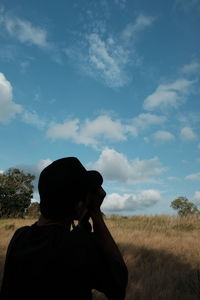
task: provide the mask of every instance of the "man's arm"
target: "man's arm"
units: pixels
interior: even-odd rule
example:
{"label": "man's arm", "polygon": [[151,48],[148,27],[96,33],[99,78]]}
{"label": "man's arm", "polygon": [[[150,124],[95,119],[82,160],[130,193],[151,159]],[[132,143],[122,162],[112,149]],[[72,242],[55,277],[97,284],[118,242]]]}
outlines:
{"label": "man's arm", "polygon": [[103,250],[106,254],[113,255],[121,260],[123,260],[123,258],[116,243],[115,242],[103,219],[101,211],[99,210],[100,211],[91,212],[91,217],[93,224],[93,229],[96,237]]}
{"label": "man's arm", "polygon": [[123,261],[123,258],[116,243],[115,242],[111,234],[104,221],[100,207],[106,195],[106,193],[102,187],[99,190],[94,193],[90,193],[88,196],[88,200],[87,200],[90,204],[88,207],[88,214],[91,218],[93,223],[93,229],[96,237],[104,252],[110,255],[112,255],[119,258],[119,259]]}
{"label": "man's arm", "polygon": [[[90,214],[93,224],[93,229],[95,237],[106,258],[106,263],[109,271],[107,275],[108,277],[106,281],[109,283],[105,291],[101,290],[107,295],[108,299],[121,300],[125,298],[126,289],[128,278],[128,273],[127,268],[124,261],[119,249],[105,223],[101,212],[100,207],[106,194],[102,187],[98,192],[98,193],[92,196],[91,197],[92,204],[89,209]],[[106,277],[104,271],[103,273],[102,277]]]}

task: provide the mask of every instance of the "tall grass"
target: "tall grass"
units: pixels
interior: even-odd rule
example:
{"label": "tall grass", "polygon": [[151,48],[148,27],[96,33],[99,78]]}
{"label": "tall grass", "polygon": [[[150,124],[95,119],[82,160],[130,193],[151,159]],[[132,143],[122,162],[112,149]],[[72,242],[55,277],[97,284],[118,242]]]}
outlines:
{"label": "tall grass", "polygon": [[[185,217],[183,218],[171,216],[136,216],[132,218],[115,216],[105,219],[108,226],[119,246],[123,255],[129,271],[129,281],[127,291],[126,300],[191,300],[195,300],[200,299],[200,218],[196,217]],[[7,245],[15,229],[24,225],[32,224],[35,220],[10,219],[2,220],[0,222],[0,271],[1,275]],[[103,295],[94,292],[94,300],[101,300],[106,299]]]}

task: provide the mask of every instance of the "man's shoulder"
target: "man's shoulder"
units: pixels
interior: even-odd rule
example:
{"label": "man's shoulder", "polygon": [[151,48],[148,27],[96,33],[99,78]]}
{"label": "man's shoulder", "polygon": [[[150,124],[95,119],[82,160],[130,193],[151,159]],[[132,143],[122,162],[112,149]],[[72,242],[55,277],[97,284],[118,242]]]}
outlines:
{"label": "man's shoulder", "polygon": [[14,233],[13,237],[16,236],[20,235],[21,233],[26,231],[29,230],[30,226],[24,226],[17,228]]}
{"label": "man's shoulder", "polygon": [[13,235],[11,241],[12,243],[19,239],[23,234],[23,233],[27,232],[30,228],[30,226],[24,226],[22,227],[21,227],[17,229],[16,230]]}

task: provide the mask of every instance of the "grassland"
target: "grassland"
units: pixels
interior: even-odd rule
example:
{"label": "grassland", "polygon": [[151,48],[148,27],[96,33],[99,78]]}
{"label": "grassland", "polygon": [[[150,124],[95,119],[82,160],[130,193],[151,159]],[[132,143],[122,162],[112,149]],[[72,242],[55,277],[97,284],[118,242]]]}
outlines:
{"label": "grassland", "polygon": [[[131,218],[123,217],[118,217],[106,218],[106,222],[119,246],[123,255],[129,271],[129,282],[127,292],[126,300],[195,300],[200,299],[200,218],[194,217],[183,218],[168,216],[136,216]],[[32,224],[35,220],[31,219],[0,219],[0,277],[2,274],[2,270],[7,246],[10,239],[16,229],[24,225]],[[99,300],[107,299],[102,295],[95,293],[94,299]]]}

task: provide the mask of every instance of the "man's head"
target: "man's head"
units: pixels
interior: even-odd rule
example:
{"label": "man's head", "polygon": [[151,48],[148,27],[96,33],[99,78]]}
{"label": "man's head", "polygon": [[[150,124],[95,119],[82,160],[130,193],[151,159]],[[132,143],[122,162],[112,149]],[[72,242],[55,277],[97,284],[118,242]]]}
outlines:
{"label": "man's head", "polygon": [[45,168],[41,173],[39,179],[38,188],[40,196],[40,209],[42,214],[46,217],[52,219],[61,219],[67,217],[75,217],[75,207],[80,201],[84,202],[88,193],[97,189],[100,188],[103,182],[103,179],[100,173],[96,171],[87,171],[77,158],[73,157],[68,157],[66,158],[62,158],[55,161]]}

